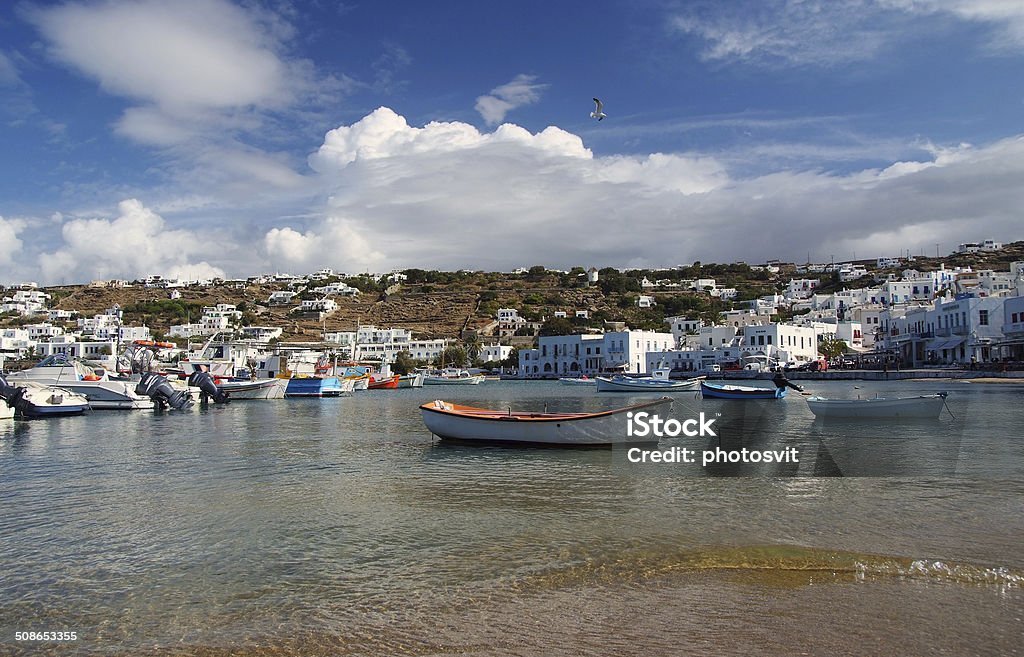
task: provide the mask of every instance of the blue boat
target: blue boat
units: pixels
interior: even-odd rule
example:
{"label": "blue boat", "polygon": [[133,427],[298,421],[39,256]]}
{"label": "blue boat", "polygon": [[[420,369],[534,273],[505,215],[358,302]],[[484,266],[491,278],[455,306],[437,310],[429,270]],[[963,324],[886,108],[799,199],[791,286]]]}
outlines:
{"label": "blue boat", "polygon": [[780,399],[785,397],[788,389],[787,387],[776,387],[768,388],[708,383],[701,380],[701,393],[704,397],[720,399]]}
{"label": "blue boat", "polygon": [[338,377],[309,377],[307,378],[293,378],[289,380],[285,393],[285,397],[336,397],[341,395],[345,389]]}

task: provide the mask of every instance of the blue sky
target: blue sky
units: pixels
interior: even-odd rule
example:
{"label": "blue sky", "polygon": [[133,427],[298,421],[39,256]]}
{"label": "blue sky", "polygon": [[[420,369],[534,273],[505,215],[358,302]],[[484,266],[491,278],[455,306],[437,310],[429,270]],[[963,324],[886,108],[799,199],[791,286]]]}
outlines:
{"label": "blue sky", "polygon": [[[510,269],[519,266],[665,266],[700,261],[837,260],[952,250],[957,243],[987,238],[1019,240],[1024,194],[1024,75],[1024,3],[1008,0],[875,0],[716,2],[467,3],[183,0],[174,2],[5,2],[0,17],[0,282],[70,283],[154,273],[195,277],[319,269],[381,272],[403,267]],[[608,119],[591,120],[592,96],[602,97]]]}

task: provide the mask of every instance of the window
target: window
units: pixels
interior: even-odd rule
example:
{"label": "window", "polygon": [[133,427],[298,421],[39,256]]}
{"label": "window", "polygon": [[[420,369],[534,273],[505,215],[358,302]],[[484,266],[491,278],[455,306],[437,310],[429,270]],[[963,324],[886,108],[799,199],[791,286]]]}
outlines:
{"label": "window", "polygon": [[979,326],[989,326],[988,310],[979,310]]}

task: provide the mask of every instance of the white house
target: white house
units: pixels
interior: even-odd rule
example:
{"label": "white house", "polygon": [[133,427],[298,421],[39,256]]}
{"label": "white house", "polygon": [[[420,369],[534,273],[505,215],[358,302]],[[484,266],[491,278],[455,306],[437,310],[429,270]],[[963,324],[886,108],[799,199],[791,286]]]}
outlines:
{"label": "white house", "polygon": [[479,356],[481,361],[489,363],[502,361],[509,357],[512,351],[513,347],[511,346],[496,344],[482,346]]}
{"label": "white house", "polygon": [[637,306],[641,308],[649,308],[657,304],[653,296],[645,295],[639,295],[637,302]]}
{"label": "white house", "polygon": [[579,334],[560,336],[543,336],[539,338],[537,349],[519,350],[519,371],[521,375],[532,378],[557,376],[592,375],[605,371],[621,371],[639,373],[647,371],[646,353],[654,351],[663,351],[673,348],[675,340],[671,333],[626,330],[601,334]]}
{"label": "white house", "polygon": [[814,290],[819,284],[819,279],[792,279],[789,283],[785,295],[786,299],[792,300],[797,299],[805,299],[810,297]]}
{"label": "white house", "polygon": [[268,298],[268,305],[284,305],[290,303],[296,295],[295,292],[287,290],[279,290],[281,291],[276,291],[270,294]]}

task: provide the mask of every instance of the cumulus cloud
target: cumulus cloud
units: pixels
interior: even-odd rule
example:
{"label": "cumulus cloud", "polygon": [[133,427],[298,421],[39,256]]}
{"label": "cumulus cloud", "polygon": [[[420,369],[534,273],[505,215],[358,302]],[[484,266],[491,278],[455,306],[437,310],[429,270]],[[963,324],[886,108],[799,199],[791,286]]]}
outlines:
{"label": "cumulus cloud", "polygon": [[384,254],[374,249],[366,233],[360,230],[356,223],[340,217],[330,216],[314,230],[301,232],[288,227],[271,229],[264,237],[264,247],[270,262],[276,269],[306,271],[327,267],[341,271],[353,272],[360,271],[375,271],[388,265]]}
{"label": "cumulus cloud", "polygon": [[120,202],[116,218],[75,219],[65,220],[61,228],[62,246],[54,252],[44,254],[39,258],[41,277],[48,282],[83,282],[94,279],[135,278],[151,274],[170,276],[181,275],[190,278],[223,277],[225,271],[207,261],[218,256],[217,240],[212,231],[202,235],[190,231],[170,229],[163,218],[133,198]]}
{"label": "cumulus cloud", "polygon": [[0,265],[4,266],[8,266],[12,264],[14,256],[20,252],[22,247],[22,242],[18,237],[19,233],[25,228],[25,222],[17,219],[6,219],[0,215]]}
{"label": "cumulus cloud", "polygon": [[476,109],[488,125],[496,125],[504,121],[507,114],[511,111],[519,107],[537,102],[542,92],[548,85],[535,83],[536,76],[519,74],[512,81],[492,89],[489,94],[478,97],[476,103]]}
{"label": "cumulus cloud", "polygon": [[[575,134],[553,127],[535,133],[508,123],[486,132],[460,122],[435,122],[416,128],[390,108],[379,108],[356,122],[331,130],[309,160],[316,173],[300,183],[295,193],[308,206],[284,220],[274,206],[260,206],[233,219],[193,220],[194,230],[180,229],[180,208],[168,220],[135,200],[123,201],[114,218],[62,219],[61,248],[41,255],[41,283],[178,272],[194,277],[224,270],[233,276],[276,270],[303,272],[326,267],[351,273],[409,267],[504,270],[536,264],[552,266],[667,266],[696,260],[717,262],[820,259],[894,255],[905,251],[933,253],[937,242],[949,250],[959,242],[988,237],[1009,241],[1020,238],[1020,208],[1024,206],[1024,139],[1018,136],[986,145],[915,143],[919,157],[894,159],[879,167],[842,172],[785,169],[742,176],[717,157],[702,152],[595,156]],[[0,258],[12,258],[17,249],[7,235],[26,240],[10,220],[0,223]]]}
{"label": "cumulus cloud", "polygon": [[[346,227],[366,239],[390,266],[511,268],[522,265],[627,264],[667,265],[694,260],[804,259],[807,253],[844,258],[898,253],[905,249],[934,251],[934,242],[952,244],[972,238],[972,225],[986,226],[986,234],[1012,239],[1024,191],[1013,180],[1024,176],[1024,141],[1014,137],[986,147],[915,145],[922,159],[895,161],[884,167],[843,173],[785,170],[742,178],[731,174],[724,163],[706,154],[661,154],[595,157],[576,136],[553,127],[535,134],[508,123],[487,134],[458,123],[412,127],[395,112],[383,107],[356,123],[331,132],[310,160],[332,192],[330,212],[348,218]],[[289,243],[296,257],[326,231],[314,225],[308,233],[272,234],[278,249]]]}

